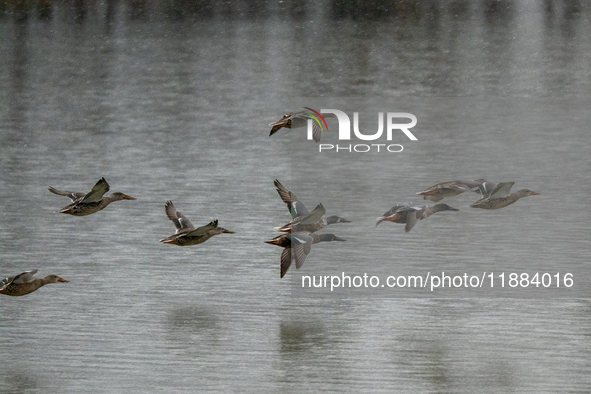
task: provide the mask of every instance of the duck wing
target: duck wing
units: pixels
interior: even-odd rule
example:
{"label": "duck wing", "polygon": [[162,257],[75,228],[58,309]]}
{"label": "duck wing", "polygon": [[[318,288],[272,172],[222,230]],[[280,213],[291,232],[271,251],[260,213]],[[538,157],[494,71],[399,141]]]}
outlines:
{"label": "duck wing", "polygon": [[308,249],[308,253],[306,253],[306,249],[304,244],[297,244],[292,247],[293,252],[296,265],[296,269],[298,269],[302,267],[306,259],[309,252],[309,247]]}
{"label": "duck wing", "polygon": [[291,265],[292,259],[292,257],[291,248],[284,248],[281,255],[281,278],[283,278],[286,273]]}
{"label": "duck wing", "polygon": [[479,185],[477,186],[478,190],[483,198],[489,197],[497,186],[498,185],[494,182],[490,181],[483,180],[485,179],[482,179],[474,181],[477,182],[481,181]]}
{"label": "duck wing", "polygon": [[456,181],[452,182],[448,185],[446,187],[454,190],[465,191],[469,191],[473,189],[475,187],[479,187],[477,186],[479,185],[474,182]]}
{"label": "duck wing", "polygon": [[76,202],[78,200],[82,198],[86,195],[84,192],[80,192],[62,191],[56,189],[50,186],[48,190],[54,194],[58,195],[65,196],[71,199],[72,202]]}
{"label": "duck wing", "polygon": [[314,238],[307,233],[302,232],[300,233],[291,234],[290,239],[291,241],[292,255],[295,260],[296,264],[296,269],[299,269],[303,264],[306,259],[307,255],[310,253]]}
{"label": "duck wing", "polygon": [[511,193],[511,189],[515,182],[505,182],[497,184],[497,185],[492,192],[489,197],[490,198],[501,198],[508,197]]}
{"label": "duck wing", "polygon": [[181,212],[176,209],[171,201],[167,201],[165,205],[165,211],[168,218],[172,221],[176,228],[177,233],[183,230],[190,230],[195,228],[190,221]]}
{"label": "duck wing", "polygon": [[80,202],[89,203],[95,202],[99,202],[107,191],[111,188],[103,176],[97,183],[96,183],[90,192],[86,194]]}
{"label": "duck wing", "polygon": [[408,212],[406,217],[405,232],[409,232],[416,225],[417,221],[421,218],[427,207],[424,205],[414,206],[403,209]]}
{"label": "duck wing", "polygon": [[[320,142],[321,138],[321,133],[322,129],[319,121],[311,116],[309,111],[300,111],[292,114],[292,119],[299,119],[303,121],[297,122],[299,126],[306,126],[308,121],[308,120],[312,120],[313,139],[316,143]],[[292,128],[294,127],[292,122]]]}
{"label": "duck wing", "polygon": [[27,271],[15,276],[11,278],[6,278],[11,281],[7,282],[8,283],[12,283],[16,284],[23,283],[27,283],[31,281],[34,277],[38,270],[34,269],[36,270]]}
{"label": "duck wing", "polygon": [[321,220],[321,217],[325,214],[326,210],[321,203],[316,206],[314,210],[304,217],[303,218],[299,223],[300,224],[312,224],[316,223]]}
{"label": "duck wing", "polygon": [[290,191],[284,186],[275,178],[274,184],[279,195],[283,202],[286,203],[292,217],[295,218],[301,216],[305,216],[309,213],[304,204]]}
{"label": "duck wing", "polygon": [[325,213],[325,209],[321,203],[311,212],[305,216],[299,216],[293,219],[288,223],[283,226],[275,229],[282,232],[290,232],[294,226],[311,224],[315,224],[319,222],[324,214]]}
{"label": "duck wing", "polygon": [[315,121],[314,121],[312,125],[313,136],[313,140],[317,143],[319,143],[321,139],[321,132],[322,130],[319,124]]}

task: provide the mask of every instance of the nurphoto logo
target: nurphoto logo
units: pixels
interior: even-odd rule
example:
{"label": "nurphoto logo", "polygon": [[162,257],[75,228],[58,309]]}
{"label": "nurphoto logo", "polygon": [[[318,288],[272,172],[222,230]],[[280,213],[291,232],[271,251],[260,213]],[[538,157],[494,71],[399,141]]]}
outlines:
{"label": "nurphoto logo", "polygon": [[[378,112],[378,128],[377,132],[364,134],[359,130],[359,112],[353,112],[353,133],[356,138],[362,141],[375,141],[383,137],[384,131],[384,123],[386,123],[386,141],[392,141],[393,137],[394,131],[400,131],[413,142],[418,140],[415,136],[409,129],[413,128],[417,123],[417,117],[411,113],[399,112],[387,112],[384,117],[384,112]],[[339,125],[338,132],[338,137],[339,141],[350,141],[352,138],[350,117],[344,112],[336,109],[321,109],[319,112],[307,107],[303,107],[311,112],[306,115],[310,116],[307,120],[308,140],[312,140],[314,135],[320,129],[328,129],[325,118],[332,118],[336,117]],[[399,144],[373,143],[371,144],[364,143],[360,144],[324,144],[319,144],[319,152],[329,151],[342,152],[368,152],[372,150],[392,152],[393,153],[402,152],[403,146]],[[404,119],[410,120],[410,122],[402,123],[399,122]]]}

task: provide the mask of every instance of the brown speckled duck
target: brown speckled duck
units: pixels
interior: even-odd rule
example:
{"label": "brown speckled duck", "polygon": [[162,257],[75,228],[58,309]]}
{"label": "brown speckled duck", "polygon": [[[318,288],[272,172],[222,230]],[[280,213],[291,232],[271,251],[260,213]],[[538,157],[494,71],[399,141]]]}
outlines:
{"label": "brown speckled duck", "polygon": [[64,191],[58,190],[52,187],[49,187],[49,191],[57,195],[66,196],[72,200],[71,204],[55,212],[68,214],[76,216],[86,216],[97,212],[103,209],[111,203],[115,201],[126,200],[136,200],[136,199],[125,194],[118,192],[112,194],[108,196],[103,196],[111,188],[103,176],[95,185],[89,193]]}
{"label": "brown speckled duck", "polygon": [[176,233],[173,235],[159,241],[168,244],[174,244],[180,246],[189,246],[203,243],[213,236],[225,233],[234,234],[234,232],[218,227],[218,220],[215,220],[204,226],[195,229],[189,220],[179,211],[173,205],[172,201],[168,201],[165,205],[165,211],[168,218],[172,221],[176,228]]}
{"label": "brown speckled duck", "polygon": [[469,206],[473,208],[477,208],[493,210],[503,208],[514,203],[521,198],[535,195],[539,195],[541,194],[527,189],[523,189],[511,194],[510,191],[515,182],[505,182],[497,184],[490,182],[484,182],[481,188],[481,192],[484,197]]}
{"label": "brown speckled duck", "polygon": [[49,275],[42,279],[34,277],[38,270],[30,270],[32,271],[27,271],[13,277],[6,278],[0,282],[3,286],[0,289],[0,294],[3,294],[11,296],[22,296],[33,292],[46,284],[53,283],[63,282],[67,283],[68,281],[56,275]]}

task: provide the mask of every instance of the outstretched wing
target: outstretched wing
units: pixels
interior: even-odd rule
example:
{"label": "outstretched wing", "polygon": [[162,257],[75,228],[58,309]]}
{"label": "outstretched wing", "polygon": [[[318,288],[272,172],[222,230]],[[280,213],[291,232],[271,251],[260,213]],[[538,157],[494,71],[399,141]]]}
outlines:
{"label": "outstretched wing", "polygon": [[54,194],[58,195],[65,196],[71,199],[72,203],[79,199],[84,197],[85,193],[81,192],[61,191],[54,188],[50,186],[48,190]]}
{"label": "outstretched wing", "polygon": [[510,191],[515,182],[505,182],[497,184],[497,185],[494,189],[490,195],[490,198],[501,198],[508,197],[511,193]]}
{"label": "outstretched wing", "polygon": [[[408,212],[405,227],[405,232],[407,232],[411,231],[414,226],[417,222],[419,217],[418,212],[419,214],[419,210],[414,212]],[[422,213],[421,211],[421,215],[422,217]]]}
{"label": "outstretched wing", "polygon": [[[21,283],[26,283],[31,281],[34,277],[38,270],[34,269],[36,270],[27,271],[13,277],[12,280],[7,283],[10,283],[18,284]],[[8,278],[6,279],[10,279],[12,278]]]}
{"label": "outstretched wing", "polygon": [[[308,121],[308,120],[312,120],[313,139],[316,143],[320,142],[321,138],[321,133],[322,129],[318,122],[310,116],[308,111],[303,111],[293,114],[293,118],[297,118],[302,120],[305,122],[297,122],[303,125],[301,126],[306,126]],[[293,124],[292,127],[294,127]]]}
{"label": "outstretched wing", "polygon": [[284,186],[275,178],[274,184],[282,200],[286,203],[292,217],[295,218],[301,216],[305,216],[309,213],[304,204],[290,191]]}
{"label": "outstretched wing", "polygon": [[321,133],[322,129],[318,123],[314,122],[313,121],[312,127],[313,135],[313,139],[316,143],[320,142],[321,138]]}
{"label": "outstretched wing", "polygon": [[497,186],[497,184],[491,181],[487,181],[483,179],[479,179],[474,182],[482,181],[481,182],[477,187],[479,192],[480,192],[482,197],[485,198],[489,197]]}
{"label": "outstretched wing", "polygon": [[172,221],[176,228],[177,233],[184,229],[193,229],[194,227],[190,221],[181,212],[176,209],[171,201],[167,201],[165,207],[165,211],[168,218]]}
{"label": "outstretched wing", "polygon": [[316,206],[314,210],[304,217],[303,218],[299,223],[300,224],[312,224],[316,223],[321,220],[321,217],[325,214],[326,210],[321,203]]}
{"label": "outstretched wing", "polygon": [[283,278],[286,273],[291,265],[292,259],[291,248],[284,248],[281,255],[281,278]]}
{"label": "outstretched wing", "polygon": [[325,212],[325,209],[321,203],[311,212],[305,216],[299,216],[293,219],[288,223],[283,226],[275,229],[284,232],[291,232],[294,226],[312,224],[318,223],[321,219]]}
{"label": "outstretched wing", "polygon": [[307,256],[310,252],[312,244],[314,239],[308,234],[303,232],[299,233],[291,234],[290,239],[291,241],[292,255],[295,260],[296,264],[296,269],[299,269],[303,264]]}
{"label": "outstretched wing", "polygon": [[97,183],[96,183],[90,192],[86,194],[82,200],[82,202],[88,203],[95,202],[99,202],[102,198],[105,193],[110,189],[109,185],[103,176]]}
{"label": "outstretched wing", "polygon": [[403,210],[408,211],[406,218],[405,232],[409,232],[413,228],[417,222],[422,216],[426,209],[426,205],[419,205],[415,206],[407,207]]}
{"label": "outstretched wing", "polygon": [[[296,264],[296,269],[297,269],[301,268],[306,259],[310,249],[305,247],[305,244],[294,244],[296,245],[292,245],[292,253],[293,253]],[[307,250],[308,253],[306,253],[306,248]]]}

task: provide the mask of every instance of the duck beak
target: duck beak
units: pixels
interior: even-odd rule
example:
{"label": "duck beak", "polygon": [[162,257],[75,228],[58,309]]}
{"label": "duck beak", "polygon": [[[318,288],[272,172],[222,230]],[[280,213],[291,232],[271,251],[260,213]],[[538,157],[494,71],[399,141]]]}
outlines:
{"label": "duck beak", "polygon": [[278,245],[278,242],[280,241],[276,240],[271,240],[267,241],[263,241],[266,243],[274,245]]}
{"label": "duck beak", "polygon": [[223,233],[235,234],[235,232],[228,230],[224,229]]}
{"label": "duck beak", "polygon": [[125,200],[136,200],[136,198],[130,197],[132,196],[124,195],[123,198]]}
{"label": "duck beak", "polygon": [[531,195],[540,195],[541,193],[531,191],[530,194]]}
{"label": "duck beak", "polygon": [[58,277],[58,282],[60,282],[69,283],[69,281],[64,279],[60,277],[59,279]]}
{"label": "duck beak", "polygon": [[352,221],[342,218],[340,218],[339,222],[344,223],[351,223]]}
{"label": "duck beak", "polygon": [[167,244],[175,244],[176,242],[176,240],[161,240],[163,241],[159,241],[164,243]]}
{"label": "duck beak", "polygon": [[335,236],[333,240],[334,241],[346,241],[346,240],[339,237]]}
{"label": "duck beak", "polygon": [[458,211],[460,210],[452,207],[448,207],[447,210],[454,211]]}

